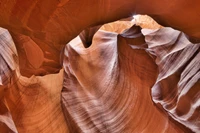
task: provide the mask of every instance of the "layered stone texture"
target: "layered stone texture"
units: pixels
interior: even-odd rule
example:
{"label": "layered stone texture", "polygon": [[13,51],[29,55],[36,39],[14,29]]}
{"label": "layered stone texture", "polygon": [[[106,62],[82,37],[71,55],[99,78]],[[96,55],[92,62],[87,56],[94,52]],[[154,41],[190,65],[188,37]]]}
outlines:
{"label": "layered stone texture", "polygon": [[[31,133],[40,132],[47,133],[51,132],[56,133],[77,133],[81,132],[90,133],[100,133],[98,132],[113,133],[185,133],[200,132],[199,108],[200,86],[199,81],[200,59],[199,30],[200,32],[198,10],[200,5],[199,1],[160,1],[156,0],[150,1],[146,1],[142,0],[138,1],[130,0],[122,1],[118,0],[100,1],[84,0],[40,1],[32,0],[30,1],[18,0],[14,2],[4,0],[0,2],[0,26],[9,30],[0,29],[0,132],[5,133],[11,132],[18,133],[30,132]],[[147,16],[135,16],[137,14],[148,14],[159,23]],[[134,21],[129,18],[134,14]],[[113,23],[105,23],[121,19]]]}

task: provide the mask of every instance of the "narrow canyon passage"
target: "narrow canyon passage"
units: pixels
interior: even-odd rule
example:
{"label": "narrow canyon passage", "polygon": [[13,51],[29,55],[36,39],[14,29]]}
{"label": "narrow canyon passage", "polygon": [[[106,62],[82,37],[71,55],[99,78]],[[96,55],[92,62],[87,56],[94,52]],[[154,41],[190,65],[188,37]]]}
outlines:
{"label": "narrow canyon passage", "polygon": [[[199,29],[198,1],[191,2],[187,1],[160,2],[156,0],[150,1],[137,1],[131,0],[123,1],[117,0],[101,1],[93,2],[90,0],[86,1],[74,0],[76,1],[66,0],[61,1],[51,0],[48,4],[48,1],[28,1],[18,0],[12,3],[4,0],[0,2],[0,26],[4,28],[0,28],[0,133],[34,133],[38,132],[45,133],[98,133],[100,132],[109,133],[200,133],[200,79],[200,58]],[[150,15],[134,15],[139,13]]]}

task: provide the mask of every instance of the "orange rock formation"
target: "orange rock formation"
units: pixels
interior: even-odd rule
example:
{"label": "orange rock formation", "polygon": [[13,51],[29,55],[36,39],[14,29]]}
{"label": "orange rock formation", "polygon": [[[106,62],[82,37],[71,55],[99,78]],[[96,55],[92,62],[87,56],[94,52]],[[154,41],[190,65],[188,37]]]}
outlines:
{"label": "orange rock formation", "polygon": [[[0,26],[8,30],[0,28],[0,133],[34,133],[38,132],[45,133],[77,133],[81,132],[88,133],[98,133],[100,132],[111,133],[185,133],[200,132],[200,44],[198,43],[200,38],[199,14],[198,14],[200,2],[196,0],[192,1],[161,1],[155,0],[151,1],[121,0],[98,1],[86,0],[59,0],[42,1],[32,0],[26,1],[22,0],[10,1],[2,0],[0,3]],[[144,16],[135,16],[137,14],[146,14],[152,17]],[[130,19],[134,15],[134,20]],[[117,21],[112,23],[107,22]]]}

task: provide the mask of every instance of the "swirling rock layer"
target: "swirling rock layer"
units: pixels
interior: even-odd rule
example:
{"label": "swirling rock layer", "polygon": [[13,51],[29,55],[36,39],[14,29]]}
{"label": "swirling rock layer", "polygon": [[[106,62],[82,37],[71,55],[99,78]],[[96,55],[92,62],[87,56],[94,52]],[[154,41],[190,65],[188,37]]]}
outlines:
{"label": "swirling rock layer", "polygon": [[[159,74],[157,80],[155,84],[152,88],[152,95],[154,102],[159,103],[163,106],[165,110],[167,110],[172,117],[187,126],[191,129],[196,132],[200,132],[200,118],[199,120],[200,114],[200,82],[200,44],[193,44],[189,42],[184,34],[179,31],[174,30],[170,28],[163,28],[158,30],[152,31],[143,29],[143,34],[145,35],[145,39],[151,52],[152,52],[157,56],[156,63],[159,68]],[[164,36],[161,35],[164,33]]]}
{"label": "swirling rock layer", "polygon": [[[181,0],[177,1],[171,0],[166,0],[162,1],[158,0],[111,0],[105,1],[99,0],[93,1],[95,0],[45,0],[41,1],[35,0],[28,0],[30,1],[20,0],[11,1],[5,0],[0,0],[0,26],[5,28],[12,32],[12,35],[15,40],[18,45],[18,49],[24,49],[24,54],[19,54],[19,56],[29,55],[25,58],[19,59],[21,73],[23,76],[30,77],[33,75],[43,75],[57,73],[62,66],[60,54],[64,45],[70,41],[82,31],[88,28],[114,21],[124,18],[139,14],[147,14],[154,18],[159,24],[177,29],[186,33],[192,42],[200,42],[200,24],[199,26],[200,18],[199,16],[200,0]],[[34,47],[36,49],[38,54],[33,53],[34,57],[40,55],[42,59],[29,59],[31,56],[27,53],[32,51],[27,47]],[[25,41],[32,45],[25,45],[24,41],[20,40],[20,38],[29,38]],[[55,56],[51,56],[50,52]]]}
{"label": "swirling rock layer", "polygon": [[[11,80],[1,80],[1,85],[0,118],[0,131],[5,132],[42,132],[46,133],[53,132],[69,132],[76,133],[80,132],[93,133],[99,132],[128,133],[181,133],[199,132],[199,54],[199,44],[194,44],[190,43],[182,32],[174,30],[170,28],[164,28],[153,30],[141,29],[130,22],[116,22],[116,23],[105,25],[99,31],[95,30],[82,35],[82,40],[78,37],[65,46],[63,57],[59,58],[57,54],[62,50],[62,47],[58,47],[55,58],[49,50],[54,50],[46,44],[37,47],[37,43],[33,42],[34,39],[27,36],[12,33],[13,39],[17,45],[18,54],[16,50],[8,52],[14,45],[13,41],[8,33],[2,34],[2,38],[8,38],[1,41],[1,46],[7,51],[1,56],[2,64],[1,71],[10,74],[0,76]],[[51,70],[55,72],[59,70],[58,63],[63,63],[64,75],[62,70],[59,74],[54,74],[43,76],[33,76],[29,78],[21,76],[18,66],[22,66],[27,62],[32,65],[23,70],[47,74],[45,67],[55,63],[55,67]],[[25,62],[18,62],[18,55],[21,59],[25,57]],[[52,59],[51,63],[45,65],[42,62]],[[89,47],[85,49],[84,45],[90,42]],[[37,55],[34,59],[31,58],[32,53]],[[38,69],[42,63],[44,68]],[[42,50],[47,49],[46,53]],[[59,62],[61,58],[63,61]]]}
{"label": "swirling rock layer", "polygon": [[[67,122],[70,127],[70,132],[117,132],[124,132],[128,133],[137,132],[164,132],[168,133],[175,132],[192,132],[182,127],[174,127],[172,120],[168,119],[169,116],[154,106],[151,100],[150,89],[156,81],[157,73],[157,68],[152,58],[147,54],[147,50],[152,55],[151,49],[145,44],[143,35],[141,33],[139,28],[134,26],[122,34],[104,31],[98,31],[94,37],[92,46],[87,49],[84,48],[79,38],[77,38],[68,44],[65,50],[64,66],[65,72],[64,87],[62,93],[62,105]],[[192,126],[199,123],[193,122]]]}

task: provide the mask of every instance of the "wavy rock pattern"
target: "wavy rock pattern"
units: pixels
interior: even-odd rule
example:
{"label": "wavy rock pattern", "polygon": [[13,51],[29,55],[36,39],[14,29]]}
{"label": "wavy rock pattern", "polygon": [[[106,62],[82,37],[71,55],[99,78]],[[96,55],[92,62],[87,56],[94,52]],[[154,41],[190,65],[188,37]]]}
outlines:
{"label": "wavy rock pattern", "polygon": [[47,133],[51,132],[54,133],[67,133],[68,129],[65,121],[61,107],[60,100],[60,92],[62,88],[63,70],[58,74],[47,75],[43,77],[37,76],[32,76],[31,78],[27,78],[22,76],[17,73],[13,78],[11,86],[9,86],[8,90],[5,92],[4,99],[6,102],[9,110],[11,114],[15,125],[18,130],[14,132],[25,133],[25,132],[34,133],[38,132]]}
{"label": "wavy rock pattern", "polygon": [[174,30],[170,28],[162,28],[155,31],[143,29],[142,31],[145,36],[145,39],[148,45],[149,50],[155,54],[157,58],[156,59],[156,63],[159,68],[159,74],[155,84],[152,88],[152,93],[153,101],[162,105],[165,110],[167,110],[172,117],[181,123],[187,126],[191,129],[196,132],[200,132],[200,72],[200,44],[193,44],[187,40],[186,36],[182,32]]}
{"label": "wavy rock pattern", "polygon": [[[31,37],[12,32],[11,33],[17,46],[18,54],[15,50],[13,41],[7,31],[1,34],[2,37],[0,45],[7,51],[0,53],[2,62],[0,71],[7,74],[1,74],[1,84],[5,85],[0,87],[1,93],[0,102],[0,132],[31,132],[29,133],[41,132],[47,133],[52,132],[70,132],[74,133],[83,132],[89,133],[102,132],[146,133],[185,133],[195,132],[199,132],[199,64],[199,44],[191,44],[183,33],[169,28],[163,28],[155,30],[142,29],[142,33],[140,27],[132,26],[133,22],[115,22],[117,23],[105,25],[98,32],[96,29],[89,34],[83,34],[82,40],[78,37],[65,46],[64,57],[60,57],[59,53],[61,52],[63,46],[59,45],[52,46],[42,41],[34,36]],[[57,64],[62,64],[63,59],[64,75],[62,70],[57,74],[45,74],[58,72],[61,67]],[[84,43],[90,42],[90,47],[84,48]],[[21,76],[20,72],[26,74],[29,78]],[[33,73],[47,76],[32,76]],[[16,59],[18,55],[21,60]],[[19,65],[21,71],[17,70]],[[30,57],[34,54],[35,58]],[[153,101],[160,104],[154,104]],[[84,40],[88,35],[89,38]],[[64,76],[64,83],[62,81]]]}
{"label": "wavy rock pattern", "polygon": [[42,76],[33,76],[30,78],[23,77],[19,72],[18,54],[16,50],[15,45],[8,31],[1,28],[0,31],[0,44],[1,50],[0,57],[0,69],[1,73],[0,77],[1,81],[0,90],[0,133],[23,133],[27,132],[32,133],[40,132],[47,133],[51,132],[58,133],[68,133],[68,128],[65,121],[60,102],[60,92],[62,88],[63,74],[63,69],[57,74],[52,74],[41,77]]}
{"label": "wavy rock pattern", "polygon": [[5,85],[9,83],[13,73],[11,72],[14,71],[16,69],[18,61],[18,57],[14,42],[13,42],[12,38],[7,30],[0,28],[0,59],[0,85]]}
{"label": "wavy rock pattern", "polygon": [[6,90],[7,90],[12,78],[14,74],[14,72],[17,68],[18,58],[17,53],[14,42],[13,41],[8,31],[2,28],[0,28],[0,130],[2,133],[13,132],[17,132],[16,126],[15,125],[13,119],[6,101],[4,98]]}
{"label": "wavy rock pattern", "polygon": [[13,41],[8,31],[2,28],[0,28],[0,130],[2,133],[11,132],[17,132],[17,130],[13,121],[13,119],[9,110],[7,103],[4,98],[5,92],[7,90],[8,86],[8,84],[10,84],[12,78],[17,67],[18,60],[17,56],[18,57],[14,42]]}
{"label": "wavy rock pattern", "polygon": [[[45,57],[37,60],[33,59],[19,58],[21,74],[26,77],[30,77],[33,75],[43,75],[47,74],[58,73],[62,66],[60,55],[62,48],[82,31],[88,28],[114,21],[139,14],[146,14],[150,16],[160,24],[166,26],[182,31],[188,35],[188,38],[194,42],[200,42],[200,28],[199,24],[200,20],[199,13],[200,0],[195,0],[191,1],[187,0],[178,0],[180,1],[168,0],[163,1],[157,0],[148,1],[144,0],[128,0],[124,1],[120,0],[111,0],[105,1],[99,0],[93,1],[95,0],[45,0],[41,1],[35,0],[31,0],[27,1],[23,0],[16,0],[14,1],[0,0],[0,26],[5,28],[12,32],[12,36],[19,39],[14,39],[18,45],[19,49],[22,48],[24,53],[18,55],[21,56],[28,53],[27,48],[31,46],[22,47],[24,42],[20,40],[21,36],[25,36],[34,47],[34,48],[38,50],[38,54],[39,54]],[[55,56],[51,56],[50,52]],[[33,55],[37,57],[37,54]]]}
{"label": "wavy rock pattern", "polygon": [[170,120],[168,115],[158,109],[151,101],[150,90],[156,80],[157,74],[157,68],[153,61],[145,50],[148,50],[139,28],[135,26],[121,34],[104,31],[98,31],[93,38],[93,43],[90,48],[85,48],[78,37],[67,45],[65,51],[64,66],[65,72],[64,87],[62,93],[62,104],[64,113],[71,132],[92,132],[90,133],[99,132],[123,132],[127,133],[138,132],[153,132],[158,133],[163,132],[167,133],[176,132],[192,132],[182,127],[174,127],[172,120]]}

